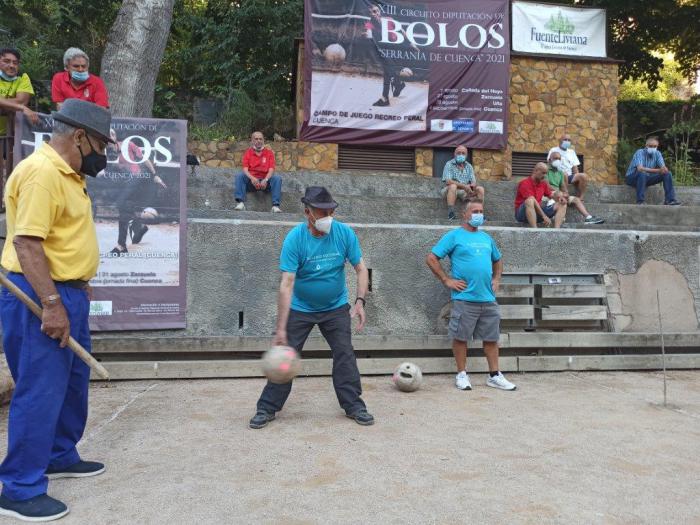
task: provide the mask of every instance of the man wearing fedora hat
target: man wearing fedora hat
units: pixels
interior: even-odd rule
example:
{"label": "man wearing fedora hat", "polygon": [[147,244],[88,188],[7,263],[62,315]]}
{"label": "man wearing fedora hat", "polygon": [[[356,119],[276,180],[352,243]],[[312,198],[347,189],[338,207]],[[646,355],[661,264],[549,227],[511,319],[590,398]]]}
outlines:
{"label": "man wearing fedora hat", "polygon": [[[281,282],[278,297],[278,312],[274,345],[289,345],[300,353],[312,328],[317,325],[331,348],[333,360],[332,378],[337,398],[346,415],[361,425],[372,425],[374,420],[361,397],[361,381],[351,341],[351,319],[358,317],[358,331],[365,325],[365,299],[368,288],[368,271],[363,261],[358,239],[351,227],[333,219],[334,210],[338,205],[325,187],[307,187],[302,200],[306,221],[293,228],[285,238],[280,257]],[[256,415],[250,420],[249,427],[256,429],[266,426],[282,408],[291,391],[292,383],[276,384],[268,381],[258,401]],[[353,265],[357,275],[357,296],[351,309],[349,303],[344,270],[346,261]]]}
{"label": "man wearing fedora hat", "polygon": [[0,514],[30,521],[46,521],[59,518],[68,513],[67,505],[47,495],[48,478],[93,476],[104,472],[104,464],[82,460],[76,448],[84,430],[87,417],[89,367],[65,346],[71,335],[86,349],[91,349],[88,321],[90,289],[87,282],[96,274],[99,261],[98,245],[84,176],[96,176],[106,165],[105,147],[110,140],[111,115],[108,110],[82,100],[68,99],[53,116],[54,126],[51,140],[18,164],[6,186],[7,239],[2,252],[2,266],[9,271],[8,278],[44,308],[40,319],[6,289],[2,289],[0,300],[0,318],[3,329],[3,348],[16,386],[9,410],[7,455],[0,467],[0,477],[3,487],[0,497]]}

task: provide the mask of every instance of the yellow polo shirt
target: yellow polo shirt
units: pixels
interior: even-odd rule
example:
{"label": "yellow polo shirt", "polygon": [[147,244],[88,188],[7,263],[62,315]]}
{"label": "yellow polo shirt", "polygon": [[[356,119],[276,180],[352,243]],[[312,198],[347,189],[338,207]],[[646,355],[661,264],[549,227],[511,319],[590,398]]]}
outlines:
{"label": "yellow polo shirt", "polygon": [[[34,96],[34,91],[29,76],[25,73],[15,80],[10,82],[0,78],[0,97],[5,98],[15,98],[18,93],[24,92]],[[8,116],[0,116],[0,136],[3,136],[7,134]]]}
{"label": "yellow polo shirt", "polygon": [[9,178],[5,190],[7,237],[2,254],[1,264],[5,269],[16,272],[22,272],[12,241],[15,235],[33,236],[43,239],[43,246],[48,262],[51,277],[58,282],[77,279],[88,280],[95,276],[99,261],[99,251],[91,204],[84,178],[74,172],[49,144],[44,144],[41,148],[19,163]]}

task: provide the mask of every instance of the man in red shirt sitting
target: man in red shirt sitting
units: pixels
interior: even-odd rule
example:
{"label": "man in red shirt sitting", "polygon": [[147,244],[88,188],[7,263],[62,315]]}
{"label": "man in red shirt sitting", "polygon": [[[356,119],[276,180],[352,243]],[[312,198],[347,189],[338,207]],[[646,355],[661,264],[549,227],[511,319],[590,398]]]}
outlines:
{"label": "man in red shirt sitting", "polygon": [[271,212],[276,213],[281,212],[280,206],[282,183],[281,177],[273,174],[275,166],[274,152],[270,149],[265,147],[263,134],[257,130],[251,136],[251,146],[245,153],[242,160],[243,172],[238,174],[235,179],[235,199],[238,203],[234,209],[241,211],[245,210],[246,192],[257,191],[271,192],[272,202]]}
{"label": "man in red shirt sitting", "polygon": [[[558,200],[554,200],[552,190],[545,179],[548,169],[545,163],[540,162],[536,164],[530,177],[525,178],[518,184],[515,201],[515,217],[518,222],[528,224],[531,228],[536,228],[538,223],[543,223],[547,226],[551,226],[553,217],[555,228],[560,228],[565,219],[567,207],[567,200],[559,195]],[[544,196],[548,197],[546,205],[542,208],[540,204]]]}
{"label": "man in red shirt sitting", "polygon": [[57,73],[53,76],[51,93],[53,101],[59,111],[63,102],[67,99],[75,98],[88,101],[109,109],[108,93],[104,83],[100,77],[89,73],[89,57],[81,49],[72,47],[66,50],[63,59],[65,70]]}

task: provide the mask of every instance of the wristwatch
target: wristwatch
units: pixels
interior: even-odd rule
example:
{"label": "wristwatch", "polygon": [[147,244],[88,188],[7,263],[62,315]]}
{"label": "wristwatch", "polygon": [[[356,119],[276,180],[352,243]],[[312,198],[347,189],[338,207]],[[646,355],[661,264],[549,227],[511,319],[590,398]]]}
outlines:
{"label": "wristwatch", "polygon": [[53,306],[61,302],[61,298],[59,294],[51,294],[41,299],[41,302],[43,306]]}
{"label": "wristwatch", "polygon": [[366,306],[366,302],[365,298],[361,297],[357,297],[355,303],[358,303],[356,302],[361,301],[363,305],[363,307]]}

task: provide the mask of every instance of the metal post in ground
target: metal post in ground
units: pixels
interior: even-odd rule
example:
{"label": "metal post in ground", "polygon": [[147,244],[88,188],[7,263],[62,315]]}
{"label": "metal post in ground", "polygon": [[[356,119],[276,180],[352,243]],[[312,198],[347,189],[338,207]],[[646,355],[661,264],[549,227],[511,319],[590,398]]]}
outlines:
{"label": "metal post in ground", "polygon": [[666,406],[667,404],[667,382],[666,369],[665,346],[661,312],[660,305],[659,291],[657,288],[656,292],[657,302],[657,306],[659,325],[659,329],[661,344],[662,359],[663,377],[663,405]]}

